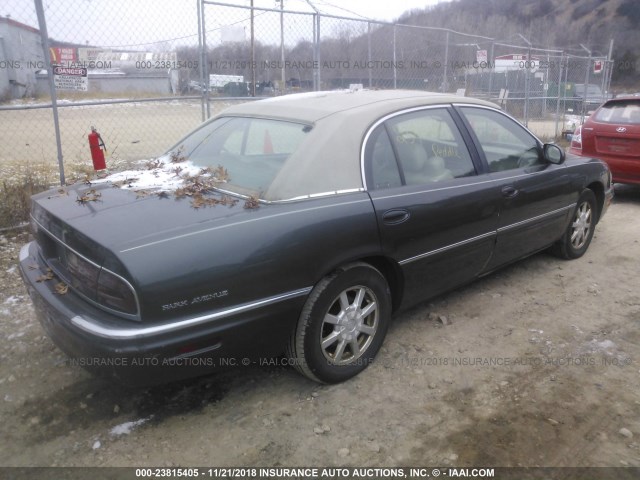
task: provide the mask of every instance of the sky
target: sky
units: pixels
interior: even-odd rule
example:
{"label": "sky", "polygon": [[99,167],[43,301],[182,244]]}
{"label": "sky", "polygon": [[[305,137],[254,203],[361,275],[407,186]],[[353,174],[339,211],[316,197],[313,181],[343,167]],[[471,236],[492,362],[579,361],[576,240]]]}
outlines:
{"label": "sky", "polygon": [[[170,49],[187,44],[197,44],[197,0],[43,0],[49,36],[57,40],[105,47],[150,50]],[[393,21],[408,10],[438,4],[444,0],[310,0],[321,13],[354,18],[365,18],[384,21]],[[249,9],[236,9],[206,5],[208,39],[213,42],[221,40],[220,32],[225,26],[234,25],[243,26],[249,36]],[[12,18],[37,28],[38,24],[32,0],[1,0],[0,5],[0,15],[10,14]],[[284,42],[291,44],[311,36],[311,15],[288,15]],[[274,12],[264,12],[260,15],[256,14],[256,36],[270,43],[279,40],[279,15]],[[283,0],[285,10],[313,13],[313,9],[306,0]],[[279,8],[278,0],[254,0],[255,7]],[[333,29],[343,28],[338,21],[327,21],[322,32],[331,35]],[[251,0],[221,0],[225,3],[248,7]]]}

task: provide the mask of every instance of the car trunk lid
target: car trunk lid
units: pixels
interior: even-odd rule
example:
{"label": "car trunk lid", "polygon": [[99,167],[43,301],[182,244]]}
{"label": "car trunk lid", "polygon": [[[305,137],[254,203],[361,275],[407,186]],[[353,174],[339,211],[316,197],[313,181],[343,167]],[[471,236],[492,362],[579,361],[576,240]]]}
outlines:
{"label": "car trunk lid", "polygon": [[599,124],[593,131],[595,154],[621,156],[640,159],[640,125],[619,125]]}
{"label": "car trunk lid", "polygon": [[249,212],[243,207],[245,202],[217,193],[210,193],[199,198],[187,197],[181,198],[172,193],[149,192],[141,193],[113,187],[109,183],[96,186],[86,185],[75,185],[39,194],[33,197],[32,215],[39,228],[44,229],[52,236],[99,264],[105,260],[106,250],[114,252],[148,242],[172,234],[176,235],[203,228],[203,225],[234,223],[237,215],[245,215]]}

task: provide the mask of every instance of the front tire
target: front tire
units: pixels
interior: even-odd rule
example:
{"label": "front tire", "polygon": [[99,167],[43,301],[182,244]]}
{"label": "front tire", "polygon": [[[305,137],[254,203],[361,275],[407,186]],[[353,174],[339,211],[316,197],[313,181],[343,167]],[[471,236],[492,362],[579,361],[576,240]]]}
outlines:
{"label": "front tire", "polygon": [[366,368],[374,359],[382,344],[387,331],[391,315],[391,297],[386,279],[378,270],[365,263],[353,263],[340,268],[320,281],[313,289],[302,311],[295,331],[292,335],[287,352],[297,370],[310,379],[323,383],[339,383],[356,375]]}
{"label": "front tire", "polygon": [[570,223],[564,235],[553,247],[553,253],[562,258],[567,259],[575,259],[584,255],[590,244],[594,234],[595,226],[597,221],[598,209],[596,198],[593,192],[589,189],[584,189],[579,198]]}

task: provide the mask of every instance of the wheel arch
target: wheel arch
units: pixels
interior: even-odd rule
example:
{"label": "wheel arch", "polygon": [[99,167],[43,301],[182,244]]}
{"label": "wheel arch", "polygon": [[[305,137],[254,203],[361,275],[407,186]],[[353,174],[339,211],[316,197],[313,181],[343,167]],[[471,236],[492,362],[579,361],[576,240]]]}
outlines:
{"label": "wheel arch", "polygon": [[601,183],[597,182],[592,182],[591,184],[587,185],[587,189],[591,190],[595,194],[598,209],[597,214],[596,220],[596,224],[599,222],[604,205],[605,199],[605,194],[604,187]]}
{"label": "wheel arch", "polygon": [[398,310],[402,300],[404,288],[404,277],[398,263],[389,258],[384,256],[371,256],[369,257],[361,258],[359,261],[369,264],[378,270],[386,279],[390,289],[392,304],[392,311],[394,312]]}

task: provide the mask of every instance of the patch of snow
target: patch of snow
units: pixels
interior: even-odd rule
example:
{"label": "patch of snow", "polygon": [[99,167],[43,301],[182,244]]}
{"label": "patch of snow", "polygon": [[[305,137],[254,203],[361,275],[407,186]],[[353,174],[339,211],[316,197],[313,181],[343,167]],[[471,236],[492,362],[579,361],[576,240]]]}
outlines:
{"label": "patch of snow", "polygon": [[598,341],[594,339],[585,344],[585,348],[587,349],[589,353],[599,353],[597,352],[611,353],[607,350],[609,350],[617,348],[616,344],[612,341],[607,339],[608,340]]}
{"label": "patch of snow", "polygon": [[12,274],[17,270],[17,266],[15,265],[6,270],[6,273],[11,274]]}
{"label": "patch of snow", "polygon": [[188,161],[173,163],[169,161],[167,157],[161,157],[158,168],[128,170],[117,172],[100,179],[91,181],[95,184],[109,182],[120,186],[120,188],[133,190],[150,189],[164,191],[171,191],[184,186],[184,175],[194,176],[201,173],[203,167],[199,167]]}
{"label": "patch of snow", "polygon": [[3,302],[3,304],[8,305],[14,305],[20,302],[20,297],[13,295],[9,297]]}
{"label": "patch of snow", "polygon": [[92,448],[94,450],[96,450],[100,448],[101,446],[101,442],[98,440],[97,440],[93,443]]}
{"label": "patch of snow", "polygon": [[110,435],[115,436],[126,435],[130,434],[132,430],[145,423],[154,417],[152,414],[151,416],[134,421],[127,422],[117,425],[110,430]]}

